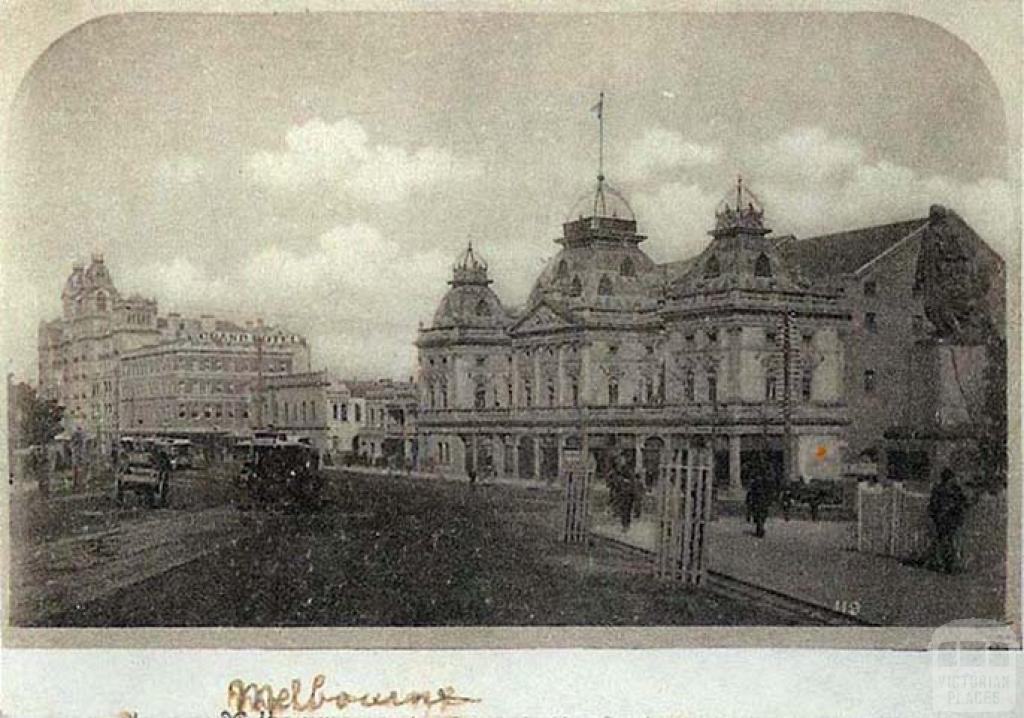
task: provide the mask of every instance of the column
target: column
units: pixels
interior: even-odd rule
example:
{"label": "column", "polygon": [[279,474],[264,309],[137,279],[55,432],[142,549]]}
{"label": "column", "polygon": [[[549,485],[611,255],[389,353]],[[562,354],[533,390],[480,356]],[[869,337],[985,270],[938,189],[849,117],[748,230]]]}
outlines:
{"label": "column", "polygon": [[479,438],[475,433],[472,437],[472,467],[473,471],[478,478],[480,475],[479,450]]}
{"label": "column", "polygon": [[[570,403],[571,399],[571,394],[566,387],[565,362],[565,353],[566,349],[565,345],[559,344],[557,348],[557,399],[559,406],[564,406]],[[559,456],[561,456],[561,441],[559,441]],[[559,459],[559,466],[561,464]]]}
{"label": "column", "polygon": [[543,451],[539,435],[533,438],[533,458],[534,460],[533,475],[534,480],[540,481],[542,478],[542,453]]}
{"label": "column", "polygon": [[739,435],[733,435],[728,438],[729,444],[729,492],[732,497],[740,498],[744,496],[744,491],[741,479],[741,447],[742,437]]}
{"label": "column", "polygon": [[506,468],[505,465],[505,443],[502,437],[496,436],[492,438],[492,447],[494,474],[497,477],[504,477]]}
{"label": "column", "polygon": [[581,347],[580,352],[580,370],[578,381],[580,396],[580,401],[582,405],[587,405],[593,403],[590,389],[591,379],[591,347],[589,342],[584,342]]}
{"label": "column", "polygon": [[634,468],[636,476],[641,479],[643,478],[643,455],[642,450],[644,441],[643,436],[639,434],[635,436],[635,466]]}
{"label": "column", "polygon": [[547,399],[546,385],[544,384],[541,369],[541,354],[545,349],[540,346],[534,346],[532,353],[532,371],[533,393],[533,402],[534,406],[542,406]]}
{"label": "column", "polygon": [[[513,348],[511,355],[512,359],[511,366],[511,373],[510,380],[512,384],[513,394],[513,401],[510,409],[521,406],[519,386],[519,353]],[[516,443],[516,438],[513,436],[513,442]]]}
{"label": "column", "polygon": [[519,477],[519,443],[520,437],[517,435],[511,435],[512,450],[511,455],[512,459],[511,476],[517,480]]}

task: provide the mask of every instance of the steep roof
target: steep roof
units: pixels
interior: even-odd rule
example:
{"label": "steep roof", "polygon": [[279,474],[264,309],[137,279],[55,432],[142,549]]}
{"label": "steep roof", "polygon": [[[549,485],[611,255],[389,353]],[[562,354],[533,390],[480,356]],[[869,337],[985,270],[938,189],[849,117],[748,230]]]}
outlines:
{"label": "steep roof", "polygon": [[810,277],[819,278],[852,273],[928,223],[928,217],[915,219],[780,243],[779,249],[787,262]]}

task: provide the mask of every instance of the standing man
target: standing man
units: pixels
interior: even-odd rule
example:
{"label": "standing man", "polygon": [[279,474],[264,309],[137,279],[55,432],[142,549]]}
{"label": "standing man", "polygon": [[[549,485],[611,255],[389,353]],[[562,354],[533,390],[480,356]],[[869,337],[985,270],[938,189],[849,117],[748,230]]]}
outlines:
{"label": "standing man", "polygon": [[755,536],[762,539],[765,535],[765,525],[773,497],[773,493],[770,481],[764,474],[760,474],[755,477],[748,490],[748,495],[747,499],[755,526]]}
{"label": "standing man", "polygon": [[630,528],[635,498],[635,482],[632,469],[621,455],[616,455],[611,462],[609,477],[609,483],[610,497],[613,509],[620,520],[623,532],[627,532]]}
{"label": "standing man", "polygon": [[928,506],[928,513],[934,527],[935,539],[933,550],[933,563],[940,570],[946,573],[954,573],[957,568],[957,549],[956,542],[957,534],[964,521],[967,507],[967,496],[957,481],[954,472],[947,467],[942,470],[939,481],[932,490]]}

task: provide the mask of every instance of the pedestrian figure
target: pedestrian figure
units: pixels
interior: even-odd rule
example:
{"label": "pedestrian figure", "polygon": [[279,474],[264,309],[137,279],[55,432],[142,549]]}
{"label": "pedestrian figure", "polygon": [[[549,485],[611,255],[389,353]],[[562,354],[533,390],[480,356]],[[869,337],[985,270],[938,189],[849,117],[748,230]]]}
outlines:
{"label": "pedestrian figure", "polygon": [[33,446],[30,454],[31,464],[31,470],[37,483],[40,496],[44,501],[49,498],[50,480],[49,468],[44,451],[43,447],[39,446]]}
{"label": "pedestrian figure", "polygon": [[812,522],[817,522],[819,517],[819,508],[823,498],[820,491],[816,489],[812,489],[808,497],[808,502],[810,510],[810,514]]}
{"label": "pedestrian figure", "polygon": [[612,462],[608,479],[610,494],[610,498],[614,512],[621,522],[622,532],[627,532],[630,528],[633,512],[633,506],[636,499],[635,478],[631,466],[620,456],[616,456]]}
{"label": "pedestrian figure", "polygon": [[787,487],[781,489],[779,496],[779,500],[783,515],[784,521],[788,522],[790,518],[791,509],[794,502],[794,497],[795,489],[787,486]]}
{"label": "pedestrian figure", "polygon": [[947,467],[942,470],[939,481],[933,488],[929,499],[928,512],[934,527],[935,537],[932,560],[937,569],[947,573],[953,573],[957,568],[957,549],[956,542],[957,534],[963,523],[967,507],[967,496],[957,481],[953,471]]}
{"label": "pedestrian figure", "polygon": [[773,498],[772,488],[769,480],[763,474],[755,477],[749,488],[747,499],[755,526],[755,537],[762,538],[765,534],[765,524]]}

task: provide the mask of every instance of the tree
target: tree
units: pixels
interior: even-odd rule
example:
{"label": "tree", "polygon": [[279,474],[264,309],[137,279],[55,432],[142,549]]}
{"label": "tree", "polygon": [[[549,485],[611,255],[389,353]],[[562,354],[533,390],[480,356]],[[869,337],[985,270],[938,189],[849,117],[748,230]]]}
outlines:
{"label": "tree", "polygon": [[987,361],[985,369],[985,391],[982,414],[980,418],[981,432],[978,442],[980,465],[985,471],[985,483],[988,487],[998,489],[1006,486],[1008,453],[1007,397],[1007,365],[1006,340],[1000,337],[994,337],[987,345]]}
{"label": "tree", "polygon": [[22,417],[21,432],[21,440],[23,445],[44,445],[52,441],[55,436],[62,430],[64,408],[53,399],[40,399],[34,391],[29,391],[21,395],[19,408]]}

